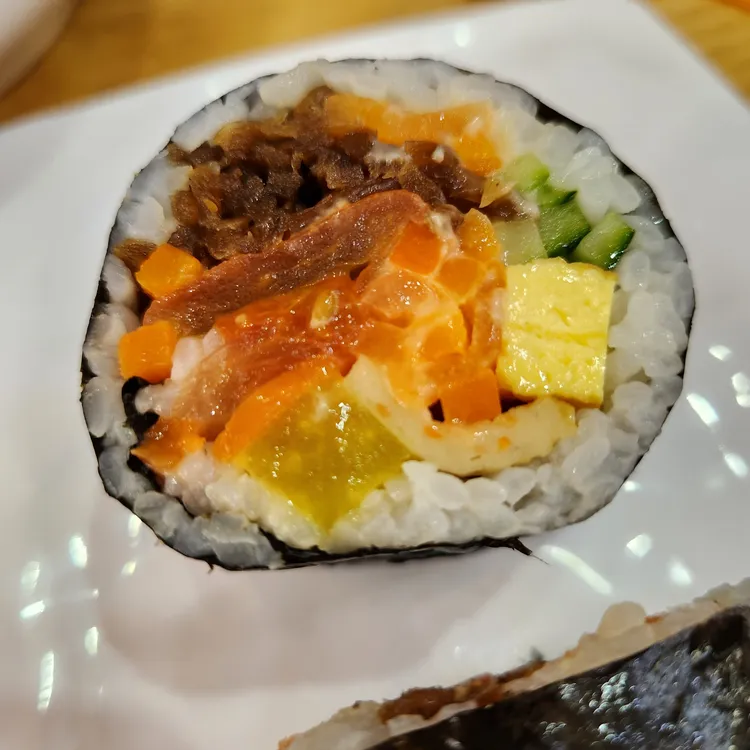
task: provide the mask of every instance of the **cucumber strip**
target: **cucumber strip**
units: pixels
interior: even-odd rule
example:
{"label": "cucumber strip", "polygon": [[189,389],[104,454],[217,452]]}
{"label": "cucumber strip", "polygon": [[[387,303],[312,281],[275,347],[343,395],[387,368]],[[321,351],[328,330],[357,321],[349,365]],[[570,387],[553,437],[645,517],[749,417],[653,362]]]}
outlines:
{"label": "cucumber strip", "polygon": [[610,212],[606,215],[577,246],[570,257],[570,261],[589,263],[610,270],[615,267],[633,239],[635,232],[618,214]]}
{"label": "cucumber strip", "polygon": [[576,196],[576,191],[563,190],[555,188],[546,183],[536,189],[534,197],[540,209],[552,206],[561,205],[570,201]]}
{"label": "cucumber strip", "polygon": [[532,260],[547,257],[547,253],[543,244],[536,222],[530,218],[511,221],[497,221],[493,223],[494,230],[502,251],[504,261],[506,265],[516,265],[526,263]]}
{"label": "cucumber strip", "polygon": [[530,193],[545,183],[549,177],[550,172],[547,166],[542,163],[534,154],[522,154],[512,161],[503,171],[503,177],[506,182],[510,182],[515,184],[517,190],[522,193]]}
{"label": "cucumber strip", "polygon": [[571,252],[590,231],[591,227],[574,199],[562,204],[549,207],[540,210],[539,230],[542,241],[549,257],[565,255]]}

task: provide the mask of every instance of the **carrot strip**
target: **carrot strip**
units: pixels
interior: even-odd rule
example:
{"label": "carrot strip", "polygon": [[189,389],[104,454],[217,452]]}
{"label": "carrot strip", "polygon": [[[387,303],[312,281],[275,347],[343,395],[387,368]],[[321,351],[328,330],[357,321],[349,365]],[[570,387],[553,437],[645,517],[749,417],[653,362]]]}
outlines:
{"label": "carrot strip", "polygon": [[428,275],[434,271],[440,261],[442,246],[440,240],[429,227],[424,224],[409,223],[391,252],[390,259],[393,264],[405,269],[419,274]]}
{"label": "carrot strip", "polygon": [[460,243],[461,251],[465,254],[484,262],[499,259],[501,255],[501,249],[490,219],[484,213],[472,208],[467,214],[457,232]]}
{"label": "carrot strip", "polygon": [[160,418],[156,424],[150,428],[141,444],[132,449],[131,453],[142,460],[154,470],[160,473],[172,470],[177,467],[184,457],[201,449],[205,443],[205,439],[198,433],[196,425],[189,420],[173,418]]}
{"label": "carrot strip", "polygon": [[387,105],[374,100],[349,94],[333,94],[327,98],[325,104],[326,118],[331,132],[335,134],[363,128],[375,130],[380,141],[399,146],[408,141],[430,141],[449,146],[454,149],[465,167],[482,175],[486,175],[500,168],[502,163],[492,138],[493,122],[493,113],[489,104],[481,102],[466,104],[435,112],[411,113],[392,105]]}
{"label": "carrot strip", "polygon": [[492,420],[501,413],[498,380],[490,368],[481,368],[463,379],[452,382],[441,395],[441,402],[444,416],[446,421],[470,424],[486,420]]}
{"label": "carrot strip", "polygon": [[476,288],[482,278],[483,270],[483,265],[473,258],[459,255],[445,260],[440,269],[437,276],[437,281],[447,290],[462,298],[466,296]]}
{"label": "carrot strip", "polygon": [[251,392],[234,412],[223,430],[218,436],[213,447],[213,452],[216,459],[228,463],[256,440],[281,416],[312,390],[328,379],[338,374],[338,369],[335,362],[331,360],[316,359],[302,364],[280,375]]}
{"label": "carrot strip", "polygon": [[203,275],[204,269],[199,260],[185,251],[164,243],[156,248],[142,264],[135,275],[136,280],[143,289],[152,297],[161,297],[193,282]]}
{"label": "carrot strip", "polygon": [[171,372],[172,359],[178,339],[177,331],[169,321],[161,321],[150,325],[143,326],[123,336],[119,342],[118,351],[119,368],[123,378],[139,377],[151,383],[158,383],[168,378]]}

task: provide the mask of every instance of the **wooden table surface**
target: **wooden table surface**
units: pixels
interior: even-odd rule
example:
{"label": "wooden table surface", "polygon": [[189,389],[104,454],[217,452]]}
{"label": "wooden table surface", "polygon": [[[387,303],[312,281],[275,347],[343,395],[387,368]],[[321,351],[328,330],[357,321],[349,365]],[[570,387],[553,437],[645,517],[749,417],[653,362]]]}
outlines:
{"label": "wooden table surface", "polygon": [[[0,122],[197,65],[278,44],[343,29],[478,3],[474,0],[81,0],[65,32],[33,72],[0,100]],[[750,98],[750,0],[732,0],[738,6],[747,5],[747,11],[721,0],[651,0],[651,4],[696,48],[706,56],[746,97]]]}

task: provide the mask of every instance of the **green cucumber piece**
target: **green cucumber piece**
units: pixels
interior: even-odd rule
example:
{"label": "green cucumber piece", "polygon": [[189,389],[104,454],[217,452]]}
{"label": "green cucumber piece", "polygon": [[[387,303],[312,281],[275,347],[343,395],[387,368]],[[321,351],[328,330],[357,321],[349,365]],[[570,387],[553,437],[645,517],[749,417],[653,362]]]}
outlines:
{"label": "green cucumber piece", "polygon": [[493,223],[494,230],[502,251],[504,261],[506,265],[516,265],[526,263],[532,260],[547,257],[547,253],[541,238],[536,222],[530,218],[511,221],[497,221]]}
{"label": "green cucumber piece", "polygon": [[503,178],[506,182],[510,182],[515,184],[517,190],[522,193],[530,193],[545,183],[549,177],[550,173],[548,167],[541,162],[535,155],[530,153],[521,155],[512,161],[503,171]]}
{"label": "green cucumber piece", "polygon": [[552,206],[561,205],[570,201],[575,197],[576,191],[563,190],[555,188],[546,183],[537,188],[534,198],[540,209]]}
{"label": "green cucumber piece", "polygon": [[566,255],[572,251],[590,231],[591,227],[574,199],[562,204],[540,209],[539,230],[542,241],[549,257]]}
{"label": "green cucumber piece", "polygon": [[577,246],[570,257],[570,261],[588,263],[609,270],[615,267],[633,239],[635,232],[617,213],[608,213]]}

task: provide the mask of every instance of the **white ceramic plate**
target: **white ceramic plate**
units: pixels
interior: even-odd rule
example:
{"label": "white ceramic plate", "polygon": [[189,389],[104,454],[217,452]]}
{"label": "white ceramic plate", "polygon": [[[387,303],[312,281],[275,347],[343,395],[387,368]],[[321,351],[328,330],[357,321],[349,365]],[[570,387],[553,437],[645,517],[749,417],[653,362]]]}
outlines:
{"label": "white ceramic plate", "polygon": [[[508,669],[527,659],[533,646],[551,657],[575,642],[615,600],[634,599],[653,611],[690,599],[709,588],[750,574],[750,339],[750,255],[747,212],[750,116],[736,96],[638,4],[624,0],[555,0],[495,7],[327,40],[199,72],[0,131],[0,247],[3,263],[1,310],[5,334],[0,374],[0,464],[3,487],[3,540],[0,546],[0,748],[270,750],[282,736],[306,728],[356,699],[393,696],[409,686],[451,682],[482,671]],[[275,572],[227,573],[181,557],[163,546],[101,488],[77,399],[81,345],[110,224],[133,173],[162,146],[176,124],[203,104],[245,81],[313,57],[433,56],[522,84],[555,107],[603,133],[617,154],[654,186],[690,256],[698,302],[689,353],[685,389],[662,434],[613,503],[585,523],[529,540],[538,560],[505,550],[399,565],[381,563]]]}

